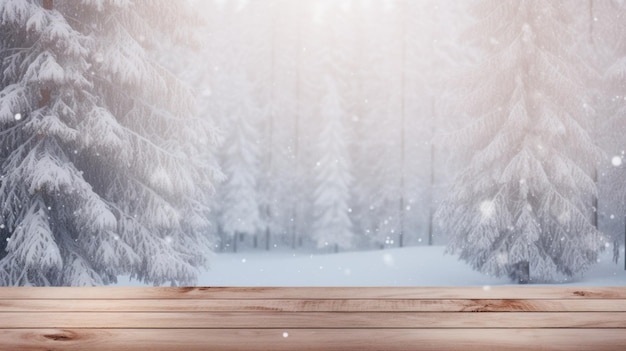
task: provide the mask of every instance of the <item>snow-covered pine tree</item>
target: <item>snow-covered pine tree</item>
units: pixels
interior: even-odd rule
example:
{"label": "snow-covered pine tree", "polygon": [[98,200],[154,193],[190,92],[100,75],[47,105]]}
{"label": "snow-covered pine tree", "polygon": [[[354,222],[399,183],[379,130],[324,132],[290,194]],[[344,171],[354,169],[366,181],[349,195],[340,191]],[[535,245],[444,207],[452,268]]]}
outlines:
{"label": "snow-covered pine tree", "polygon": [[320,112],[324,122],[324,127],[319,140],[320,158],[316,165],[316,188],[314,194],[314,227],[313,237],[319,248],[329,246],[337,251],[339,247],[348,248],[352,246],[353,236],[349,202],[350,198],[350,188],[353,180],[350,169],[347,138],[347,130],[344,125],[346,116],[336,84],[331,77],[326,78],[327,92],[321,102]]}
{"label": "snow-covered pine tree", "polygon": [[233,238],[233,249],[237,250],[238,235],[257,235],[262,227],[258,197],[257,180],[259,176],[259,147],[260,137],[258,129],[258,121],[261,116],[261,110],[254,100],[252,88],[252,84],[242,71],[233,72],[225,73],[223,83],[229,87],[224,91],[223,100],[227,100],[224,106],[223,112],[225,117],[224,128],[226,135],[222,153],[222,162],[225,174],[227,178],[220,190],[222,198],[221,211],[221,219],[224,233]]}
{"label": "snow-covered pine tree", "polygon": [[597,109],[601,118],[598,118],[598,140],[608,155],[608,160],[601,174],[604,180],[600,186],[600,197],[610,211],[604,214],[606,221],[604,230],[613,237],[613,258],[616,264],[619,258],[620,248],[624,243],[624,227],[623,216],[619,216],[626,208],[626,167],[624,135],[626,134],[626,88],[623,84],[626,80],[626,2],[613,0],[609,1],[590,1],[592,18],[588,22],[592,44],[591,51],[597,65],[601,78],[594,88],[600,105]]}
{"label": "snow-covered pine tree", "polygon": [[304,229],[300,233],[307,236],[318,247],[328,247],[335,250],[349,248],[354,244],[351,217],[352,170],[349,129],[347,125],[351,119],[356,90],[351,84],[356,82],[349,79],[356,74],[356,65],[352,67],[354,48],[354,16],[356,12],[351,1],[310,1],[304,13],[310,11],[314,14],[303,30],[303,41],[301,45],[307,50],[302,52],[302,100],[307,118],[302,121],[303,130],[300,137],[304,141],[301,154],[308,154],[306,158],[302,156],[301,163],[313,166],[312,171],[301,178],[311,184],[310,205],[305,212],[313,214],[309,219],[311,231]]}
{"label": "snow-covered pine tree", "polygon": [[514,278],[519,267],[529,264],[531,281],[544,281],[557,278],[561,275],[571,276],[583,271],[596,261],[598,252],[604,247],[604,238],[592,224],[591,198],[596,192],[596,186],[590,174],[602,154],[587,131],[585,86],[580,74],[580,61],[571,52],[575,33],[567,26],[572,17],[570,3],[542,0],[516,0],[504,1],[482,0],[474,7],[479,22],[467,33],[474,43],[486,51],[486,57],[476,69],[465,78],[460,108],[475,120],[453,136],[459,148],[461,159],[469,158],[469,165],[458,175],[449,198],[438,211],[438,218],[452,237],[448,250],[457,253],[475,269],[491,275],[510,275]]}
{"label": "snow-covered pine tree", "polygon": [[290,128],[296,114],[294,108],[297,103],[295,98],[296,90],[286,87],[293,81],[295,61],[297,56],[292,54],[291,49],[296,47],[294,41],[298,39],[297,30],[291,29],[301,25],[301,18],[296,18],[297,9],[304,1],[276,0],[271,2],[249,2],[249,14],[244,20],[249,33],[245,47],[249,57],[254,58],[252,67],[255,73],[255,86],[259,104],[262,108],[261,144],[259,190],[259,200],[264,228],[264,248],[268,250],[281,241],[285,241],[286,229],[290,227],[295,208],[290,204],[299,200],[289,185],[296,178],[294,172],[286,171],[294,160],[292,153],[294,144],[292,137],[294,128]]}
{"label": "snow-covered pine tree", "polygon": [[353,85],[350,87],[352,106],[351,113],[356,121],[352,123],[352,129],[355,136],[351,145],[352,171],[356,176],[353,186],[354,201],[352,218],[356,233],[360,233],[369,244],[377,247],[397,246],[401,226],[398,205],[402,192],[400,188],[400,178],[404,174],[401,170],[401,136],[406,130],[401,130],[400,93],[399,75],[402,61],[401,44],[404,33],[400,32],[401,22],[400,13],[393,4],[384,2],[356,2],[350,10],[351,16],[358,16],[354,22],[354,39],[350,40],[355,47],[352,53],[362,63],[353,68],[355,75],[348,78]]}
{"label": "snow-covered pine tree", "polygon": [[185,37],[183,22],[192,23],[193,17],[183,3],[164,0],[148,1],[60,1],[10,0],[0,2],[0,80],[0,212],[2,241],[8,243],[0,255],[0,285],[97,285],[115,282],[118,275],[127,275],[147,283],[193,284],[199,266],[206,265],[209,246],[205,237],[208,199],[212,176],[216,171],[203,162],[203,145],[209,142],[211,125],[193,115],[194,102],[188,90],[170,74],[151,59],[147,49],[152,43],[170,38],[179,40]]}

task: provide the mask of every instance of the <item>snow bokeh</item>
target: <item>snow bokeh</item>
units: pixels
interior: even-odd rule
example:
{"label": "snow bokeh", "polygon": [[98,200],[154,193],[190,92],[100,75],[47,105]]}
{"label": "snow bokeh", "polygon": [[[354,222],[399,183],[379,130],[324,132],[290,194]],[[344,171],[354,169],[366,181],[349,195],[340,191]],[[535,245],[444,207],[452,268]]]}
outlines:
{"label": "snow bokeh", "polygon": [[612,156],[611,162],[613,166],[618,167],[622,165],[622,162],[623,156],[614,156],[613,158]]}

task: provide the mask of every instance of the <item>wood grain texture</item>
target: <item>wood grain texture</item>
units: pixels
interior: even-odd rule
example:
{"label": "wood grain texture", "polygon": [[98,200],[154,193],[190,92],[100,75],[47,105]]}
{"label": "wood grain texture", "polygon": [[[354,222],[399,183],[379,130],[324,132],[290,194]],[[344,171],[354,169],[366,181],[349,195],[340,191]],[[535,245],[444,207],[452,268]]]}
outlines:
{"label": "wood grain texture", "polygon": [[172,351],[176,350],[195,351],[311,351],[356,350],[363,351],[384,350],[388,351],[411,350],[445,350],[488,351],[514,350],[573,351],[622,351],[626,342],[626,333],[618,329],[494,329],[485,329],[478,332],[473,329],[438,330],[410,329],[405,330],[323,329],[227,329],[223,330],[147,329],[138,330],[122,329],[5,329],[0,331],[0,342],[3,350],[38,351]]}
{"label": "wood grain texture", "polygon": [[265,329],[270,328],[278,329],[285,328],[366,328],[370,329],[411,328],[626,328],[626,312],[590,312],[586,313],[554,312],[492,312],[478,313],[428,312],[305,312],[178,312],[132,312],[128,313],[114,312],[105,312],[101,313],[85,312],[62,313],[58,312],[25,312],[21,313],[8,312],[0,314],[0,328],[124,328],[129,329],[154,328],[211,329],[234,328],[250,329],[255,328]]}
{"label": "wood grain texture", "polygon": [[120,350],[168,350],[443,350],[626,350],[626,288],[618,287],[601,288],[517,287],[420,288],[0,288],[0,350]]}
{"label": "wood grain texture", "polygon": [[359,299],[355,300],[343,299],[301,299],[243,300],[217,299],[205,300],[183,299],[148,299],[144,300],[132,299],[124,300],[88,299],[73,300],[43,299],[0,300],[0,312],[178,312],[209,312],[214,311],[227,312],[250,311],[301,312],[516,312],[626,312],[626,300],[579,299],[563,300],[533,300],[511,299],[482,300],[478,299],[435,300],[403,299]]}
{"label": "wood grain texture", "polygon": [[0,299],[107,299],[111,300],[120,299],[244,299],[309,299],[313,297],[317,299],[445,299],[522,299],[526,300],[541,299],[626,299],[626,289],[622,287],[561,287],[499,286],[497,287],[360,287],[254,287],[178,287],[174,288],[158,287],[153,288],[133,287],[107,287],[85,288],[56,287],[52,288],[22,287],[14,287],[0,288]]}

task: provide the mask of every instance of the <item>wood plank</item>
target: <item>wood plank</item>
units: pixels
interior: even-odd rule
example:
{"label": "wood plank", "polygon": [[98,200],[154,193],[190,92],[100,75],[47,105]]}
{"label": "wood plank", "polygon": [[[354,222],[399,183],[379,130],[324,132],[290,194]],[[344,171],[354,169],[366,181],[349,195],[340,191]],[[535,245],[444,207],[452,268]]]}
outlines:
{"label": "wood plank", "polygon": [[473,351],[496,350],[512,351],[538,349],[549,351],[565,350],[570,351],[605,351],[622,350],[626,342],[626,333],[621,329],[493,329],[477,330],[473,329],[439,330],[348,330],[316,329],[252,330],[227,329],[223,330],[172,330],[150,329],[134,330],[122,329],[118,330],[86,329],[79,330],[65,329],[34,330],[30,329],[0,330],[0,350],[40,351],[82,351],[87,349],[91,351],[175,351],[184,350],[188,351],[213,350],[232,351],[301,350],[305,351],[324,350],[359,350],[363,351],[380,350],[396,351],[401,350],[462,350]]}
{"label": "wood plank", "polygon": [[88,288],[66,287],[6,287],[0,288],[0,299],[127,299],[131,296],[136,299],[272,299],[435,299],[622,299],[626,299],[626,287],[582,287],[526,286],[513,286],[481,287],[369,287],[365,288],[355,287],[173,287],[157,287],[153,288],[137,287],[98,287]]}
{"label": "wood plank", "polygon": [[452,349],[475,350],[622,350],[626,342],[626,287],[600,288],[524,287],[515,286],[484,289],[480,287],[460,288],[0,288],[0,350],[183,350],[448,350]]}
{"label": "wood plank", "polygon": [[159,312],[143,313],[103,312],[99,313],[85,312],[64,313],[44,312],[27,312],[19,313],[8,312],[0,314],[0,328],[172,328],[244,328],[375,328],[379,329],[392,328],[626,328],[626,312],[585,312],[581,313],[547,312],[486,312],[482,313],[450,312],[396,312],[390,313],[380,312],[283,312],[279,313],[271,312]]}
{"label": "wood plank", "polygon": [[102,299],[90,300],[63,300],[55,299],[47,300],[39,299],[29,300],[22,299],[18,300],[0,300],[0,312],[167,312],[202,312],[219,311],[224,312],[247,311],[308,312],[478,312],[512,312],[517,311],[570,312],[626,312],[626,300],[581,299],[561,300],[530,300],[510,299],[488,300],[442,300],[415,300],[397,299],[385,300],[363,299],[354,300],[342,299],[333,299],[275,300],[213,299],[209,300],[183,299],[111,300]]}

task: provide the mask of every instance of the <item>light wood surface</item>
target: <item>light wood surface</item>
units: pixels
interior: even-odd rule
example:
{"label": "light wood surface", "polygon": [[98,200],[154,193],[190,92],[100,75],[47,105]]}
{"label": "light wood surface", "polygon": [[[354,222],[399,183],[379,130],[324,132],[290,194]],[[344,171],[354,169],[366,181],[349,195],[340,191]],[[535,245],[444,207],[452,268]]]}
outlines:
{"label": "light wood surface", "polygon": [[300,300],[290,299],[255,299],[245,300],[215,299],[209,300],[179,299],[118,299],[112,300],[98,299],[88,300],[30,299],[0,300],[0,312],[146,312],[158,311],[165,312],[209,312],[213,311],[226,312],[264,311],[287,312],[449,312],[615,312],[626,312],[626,300],[580,299],[565,300],[561,299],[546,300],[498,299],[496,300],[464,299],[447,300],[413,299],[409,300],[401,299],[388,300],[384,299],[304,299]]}
{"label": "light wood surface", "polygon": [[504,286],[506,287],[426,288],[120,288],[0,288],[0,350],[119,350],[242,350],[590,350],[626,350],[626,287],[582,288]]}
{"label": "light wood surface", "polygon": [[392,351],[435,350],[486,351],[515,350],[526,351],[530,350],[607,351],[623,350],[626,343],[626,333],[618,329],[484,329],[479,332],[473,329],[442,330],[438,329],[375,330],[361,329],[231,329],[213,330],[163,329],[143,329],[137,330],[119,329],[0,329],[0,338],[3,350],[37,351],[45,350],[56,351],[168,351],[172,350],[191,351],[209,350],[252,351],[311,351],[316,350],[333,351],[355,350],[368,351],[379,350]]}
{"label": "light wood surface", "polygon": [[161,287],[150,288],[136,287],[111,287],[81,288],[59,287],[48,288],[26,287],[9,287],[0,289],[0,299],[157,299],[274,299],[349,299],[353,300],[360,299],[499,299],[587,299],[591,298],[604,299],[626,299],[626,289],[622,287],[554,287],[546,286],[538,287],[513,285],[515,286],[481,287],[329,287],[177,287],[173,288]]}
{"label": "light wood surface", "polygon": [[244,329],[263,328],[281,329],[286,328],[365,328],[369,329],[462,328],[626,328],[626,312],[600,312],[574,313],[550,312],[492,312],[484,313],[414,312],[283,312],[155,312],[148,313],[142,312],[121,313],[117,312],[103,312],[99,313],[85,312],[66,313],[30,312],[21,313],[9,312],[0,314],[0,328],[80,328],[153,329],[162,328],[209,329],[240,328]]}

